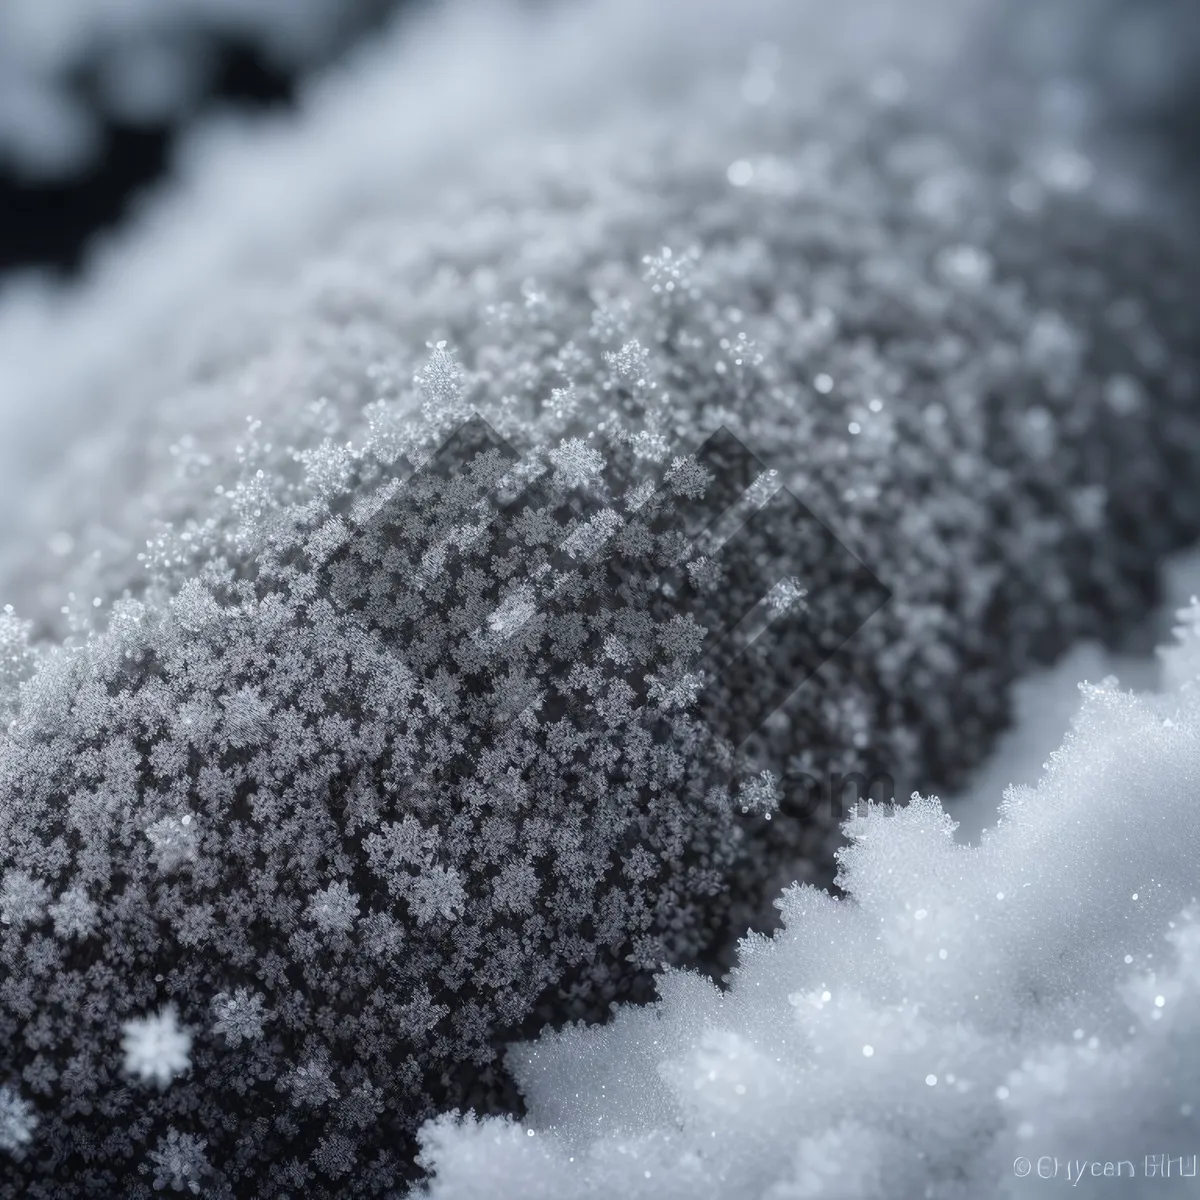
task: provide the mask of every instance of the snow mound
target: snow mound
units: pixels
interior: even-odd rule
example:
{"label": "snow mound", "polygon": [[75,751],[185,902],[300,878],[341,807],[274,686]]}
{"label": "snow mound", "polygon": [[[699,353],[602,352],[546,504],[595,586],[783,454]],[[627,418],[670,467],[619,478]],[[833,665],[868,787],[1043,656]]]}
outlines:
{"label": "snow mound", "polygon": [[664,973],[656,1006],[623,1010],[604,1028],[573,1027],[510,1050],[510,1062],[529,1106],[526,1122],[441,1118],[423,1130],[424,1163],[435,1173],[428,1193],[436,1200],[472,1200],[476,1197],[636,1198],[967,1197],[1022,1195],[1047,1171],[1123,1178],[1121,1195],[1182,1195],[1192,1163],[1200,1080],[1200,914],[1196,908],[1200,770],[1200,606],[1194,601],[1166,658],[1172,689],[1161,695],[1126,694],[1113,679],[1083,686],[1083,710],[1036,788],[1009,789],[999,825],[975,848],[954,844],[952,822],[936,799],[917,796],[900,808],[867,807],[848,821],[839,879],[846,899],[795,886],[780,898],[785,927],[773,937],[747,937],[728,993],[687,972]]}

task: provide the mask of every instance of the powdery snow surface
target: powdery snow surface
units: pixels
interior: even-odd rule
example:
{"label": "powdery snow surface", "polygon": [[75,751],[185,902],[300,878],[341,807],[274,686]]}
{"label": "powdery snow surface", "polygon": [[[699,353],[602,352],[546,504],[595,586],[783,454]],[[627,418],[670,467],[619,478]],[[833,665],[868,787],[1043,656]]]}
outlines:
{"label": "powdery snow surface", "polygon": [[1200,1082],[1200,930],[1195,863],[1200,847],[1200,604],[1193,602],[1164,661],[1170,689],[1160,695],[1123,692],[1114,679],[1083,685],[1083,710],[1036,788],[1014,788],[978,848],[955,844],[953,822],[936,799],[916,797],[899,810],[869,805],[849,820],[839,879],[845,899],[797,886],[782,895],[783,931],[745,939],[728,993],[685,971],[661,975],[657,1005],[620,1011],[608,1027],[568,1029],[510,1050],[510,1062],[529,1107],[525,1122],[440,1118],[422,1131],[423,1160],[435,1174],[428,1193],[434,1200],[607,1198],[1002,1197],[1054,1185],[1037,1172],[1084,1172],[1086,1187],[1113,1162],[1122,1196],[1184,1196],[1192,1185],[1175,1163],[1169,1179],[1146,1171],[1164,1155],[1191,1172]]}
{"label": "powdery snow surface", "polygon": [[[1080,705],[1079,680],[1117,676],[1125,687],[1137,691],[1154,690],[1160,674],[1159,663],[1150,656],[1110,653],[1094,641],[1076,646],[1052,667],[1037,671],[1017,682],[1014,688],[1014,722],[1001,736],[993,753],[962,792],[945,798],[957,823],[956,839],[977,844],[981,831],[995,823],[1004,792],[1011,784],[1036,784],[1052,752],[1058,748]],[[896,784],[900,795],[908,794]]]}
{"label": "powdery snow surface", "polygon": [[[987,753],[1021,673],[1084,637],[1117,635],[1146,612],[1164,555],[1200,532],[1194,237],[1165,143],[1132,129],[1102,70],[996,55],[1007,8],[932,0],[844,5],[607,0],[535,27],[500,9],[463,6],[406,39],[384,41],[314,93],[295,122],[198,135],[176,190],[98,259],[76,292],[14,288],[0,313],[2,543],[0,659],[0,1063],[6,1154],[0,1197],[59,1198],[65,1189],[145,1200],[158,1186],[257,1197],[387,1196],[411,1178],[416,1129],[448,1108],[496,1113],[518,1102],[502,1051],[550,1022],[604,1017],[612,1000],[643,998],[661,962],[719,970],[789,880],[831,878],[835,818],[771,809],[782,772],[886,769],[907,780],[958,780]],[[1091,870],[1075,895],[1060,863],[1117,853],[1118,816],[1068,809],[1050,785],[1028,808],[1039,856],[956,847],[933,808],[860,819],[844,866],[859,906],[791,892],[789,929],[774,948],[755,942],[781,1048],[806,1004],[831,1051],[796,1108],[849,1092],[817,1122],[827,1163],[848,1161],[830,1112],[907,1146],[961,1080],[978,1085],[950,1112],[946,1147],[980,1131],[978,1162],[996,1145],[1013,1046],[1040,1053],[1073,986],[1084,1042],[1128,1028],[1085,999],[1188,902],[1165,891],[1112,936],[1117,895]],[[678,568],[681,583],[742,603],[809,604],[823,630],[874,608],[855,561],[867,563],[893,596],[738,756],[698,715],[695,623],[584,606],[610,561]],[[858,558],[809,525],[776,589],[723,547],[687,554],[664,517],[730,483],[685,455],[722,426],[757,453]],[[603,1053],[569,1085],[575,1033],[515,1065],[535,1111],[570,1135],[574,1093],[621,1092]],[[658,1073],[652,1047],[627,1074],[624,1129],[676,1129],[659,1148],[683,1147],[671,1089],[707,1103],[692,1074]],[[1140,750],[1092,764],[1138,804],[1156,716],[1106,688],[1088,711]],[[722,1159],[702,1168],[732,1189],[755,1144],[737,1106],[792,1077],[764,1051],[763,1068],[733,1081]],[[877,1022],[857,1071],[906,1061],[926,1089],[896,1110],[859,1075],[822,1066],[858,1030],[848,1011]],[[171,1013],[144,1080],[122,1070],[122,1033]],[[799,640],[751,678],[710,684],[734,701],[805,667]],[[528,484],[529,510],[505,531],[481,519],[477,497],[508,498]],[[464,427],[480,440],[447,479],[419,471]],[[798,980],[769,988],[770,966],[812,924]],[[670,977],[697,1011],[736,1005],[697,977]],[[1060,894],[1082,940],[1035,926]],[[626,1012],[593,1047],[662,1018]],[[1149,834],[1119,862],[1151,871]],[[733,1040],[703,1048],[719,1081]],[[762,1152],[763,1190],[791,1170]],[[1160,847],[1165,870],[1185,851],[1177,829]],[[437,1187],[452,1187],[459,1151],[445,1151]]]}

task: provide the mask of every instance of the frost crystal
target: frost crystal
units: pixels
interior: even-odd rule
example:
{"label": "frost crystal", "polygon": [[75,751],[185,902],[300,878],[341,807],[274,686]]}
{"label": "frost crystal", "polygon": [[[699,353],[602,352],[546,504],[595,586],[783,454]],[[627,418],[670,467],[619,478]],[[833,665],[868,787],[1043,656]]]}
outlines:
{"label": "frost crystal", "polygon": [[308,907],[308,916],[319,928],[328,933],[344,934],[350,930],[358,913],[358,896],[350,892],[347,884],[343,881],[339,881],[315,894]]}
{"label": "frost crystal", "polygon": [[145,835],[153,847],[153,860],[158,869],[167,874],[187,862],[194,860],[197,852],[198,832],[196,820],[192,814],[163,817],[146,828]]}
{"label": "frost crystal", "polygon": [[56,934],[62,938],[85,938],[95,932],[98,921],[99,906],[88,897],[85,890],[77,886],[69,889],[63,893],[55,904],[51,905],[48,911],[53,920]]}
{"label": "frost crystal", "polygon": [[570,487],[581,486],[598,477],[604,465],[603,457],[597,450],[588,446],[579,438],[563,441],[560,446],[549,453],[549,457],[565,486]]}

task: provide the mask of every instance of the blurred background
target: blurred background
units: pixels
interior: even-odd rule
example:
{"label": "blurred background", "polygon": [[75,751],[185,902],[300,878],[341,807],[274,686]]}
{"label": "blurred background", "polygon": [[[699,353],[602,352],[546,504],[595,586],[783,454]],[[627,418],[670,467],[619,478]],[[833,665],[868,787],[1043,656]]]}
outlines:
{"label": "blurred background", "polygon": [[119,224],[141,194],[168,173],[174,144],[187,124],[213,114],[266,115],[292,105],[305,78],[330,67],[385,24],[438,0],[0,0],[0,272],[41,267],[63,275],[77,271],[92,237]]}
{"label": "blurred background", "polygon": [[[138,197],[167,174],[181,130],[213,114],[267,115],[292,107],[306,80],[333,67],[392,21],[407,21],[447,0],[0,0],[0,276],[18,269],[42,269],[68,276],[78,269],[93,238],[126,220]],[[987,38],[992,52],[1012,59],[1013,70],[1044,74],[1051,65],[1105,93],[1114,113],[1133,124],[1148,124],[1183,157],[1200,161],[1200,0],[994,0]],[[507,0],[520,5],[586,3],[592,0]],[[458,7],[493,4],[498,0],[455,0]]]}

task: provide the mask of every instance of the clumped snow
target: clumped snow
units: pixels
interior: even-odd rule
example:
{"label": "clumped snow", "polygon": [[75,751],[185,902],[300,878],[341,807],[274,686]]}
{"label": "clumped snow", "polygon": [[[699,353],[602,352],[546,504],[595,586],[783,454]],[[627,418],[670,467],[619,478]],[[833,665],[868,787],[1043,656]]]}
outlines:
{"label": "clumped snow", "polygon": [[[200,141],[180,187],[70,295],[14,290],[0,313],[6,507],[0,590],[0,802],[0,1094],[23,1155],[0,1180],[0,1197],[54,1197],[63,1184],[145,1198],[158,1178],[223,1196],[386,1196],[406,1178],[419,1125],[449,1107],[496,1113],[518,1101],[502,1051],[550,1022],[602,1018],[614,999],[644,999],[663,961],[721,972],[749,922],[766,929],[783,883],[832,877],[833,813],[788,811],[786,773],[884,769],[914,781],[957,780],[986,755],[1019,675],[1085,636],[1114,636],[1147,610],[1163,555],[1200,532],[1200,431],[1194,243],[1162,145],[1143,134],[1128,157],[1123,118],[1091,77],[994,60],[990,4],[811,4],[604,0],[538,29],[468,6],[412,46],[388,41],[313,98],[293,127]],[[884,1133],[901,1144],[944,1105],[977,1038],[981,1072],[1010,1070],[1005,1047],[1055,1045],[1057,1024],[1022,1026],[1030,992],[1100,989],[1109,917],[1065,957],[1045,959],[1003,835],[971,874],[936,810],[921,806],[860,818],[843,870],[858,907],[791,891],[779,944],[753,943],[766,971],[812,926],[841,945],[809,942],[797,991],[831,1047],[877,1016],[872,1053],[907,1103],[907,1069],[936,1078]],[[803,675],[809,644],[799,636],[745,678],[702,679],[694,663],[705,620],[596,605],[611,562],[674,569],[697,614],[754,607],[837,635],[842,647],[739,754],[702,715]],[[668,519],[715,496],[788,512],[783,484],[815,513],[777,580],[726,531],[688,548]],[[1103,806],[1093,826],[1051,786],[1018,810],[1046,858],[1042,896],[1090,912],[1069,896],[1062,856],[1114,854]],[[740,1172],[738,1088],[792,1088],[767,1059],[737,1076],[757,1025],[699,1050],[734,1090],[722,1141]],[[160,1060],[169,1086],[139,1087],[121,1069],[122,1030],[154,1013],[175,1015]],[[621,1119],[663,1130],[695,1063],[658,1077],[648,1050]],[[884,1099],[816,1064],[812,1081],[847,1100],[838,1119],[874,1130]],[[1148,748],[1143,705],[1103,688],[1091,706]],[[698,975],[669,977],[699,1012],[737,1003]],[[950,1113],[953,1141],[992,1128],[979,1091]],[[583,1043],[576,1032],[517,1070],[537,1112],[540,1063]],[[1105,786],[1135,788],[1139,758],[1108,756]],[[935,1012],[961,1014],[961,1031],[916,1012],[919,966]],[[792,1004],[776,995],[771,1035],[790,1045]],[[1187,901],[1137,908],[1161,934]],[[980,1008],[959,992],[969,972],[993,973]],[[520,520],[498,528],[486,515],[521,494]],[[603,1054],[579,1080],[581,1096],[608,1079]],[[820,1145],[832,1163],[850,1134],[829,1126]],[[877,945],[872,920],[911,907]],[[892,593],[879,613],[862,564]],[[439,1187],[453,1187],[457,1148],[440,1161]],[[725,458],[688,457],[713,434]],[[1077,1018],[1115,1037],[1099,1006]],[[629,1011],[607,1037],[652,1019]],[[700,1087],[696,1112],[729,1096]],[[854,1161],[875,1171],[882,1141]]]}
{"label": "clumped snow", "polygon": [[[953,822],[936,799],[915,796],[904,808],[866,807],[847,822],[848,845],[839,853],[841,900],[803,885],[784,891],[781,932],[744,939],[728,992],[682,970],[660,976],[658,1004],[619,1012],[606,1028],[573,1027],[512,1049],[509,1058],[529,1109],[525,1121],[439,1118],[421,1132],[432,1200],[646,1198],[1013,1197],[1049,1183],[1024,1168],[1056,1158],[1060,1187],[1082,1162],[1088,1184],[1109,1163],[1122,1172],[1121,1196],[1185,1195],[1190,1185],[1200,1087],[1200,927],[1195,866],[1200,834],[1195,798],[1200,782],[1200,606],[1192,602],[1165,662],[1174,686],[1162,695],[1122,692],[1114,678],[1081,686],[1085,701],[1073,728],[1035,788],[1013,788],[978,848],[955,844]],[[1163,1157],[1183,1160],[1167,1179],[1147,1171]]]}

